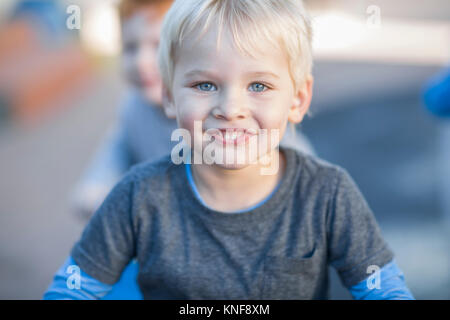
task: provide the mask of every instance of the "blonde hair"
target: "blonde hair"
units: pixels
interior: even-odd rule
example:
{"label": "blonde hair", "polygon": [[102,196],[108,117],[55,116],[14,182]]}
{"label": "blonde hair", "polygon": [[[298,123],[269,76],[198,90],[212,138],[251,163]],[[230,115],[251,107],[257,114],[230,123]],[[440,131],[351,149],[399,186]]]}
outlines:
{"label": "blonde hair", "polygon": [[301,0],[176,0],[166,15],[162,27],[158,58],[159,68],[163,83],[170,93],[173,79],[174,66],[176,62],[177,52],[182,45],[184,38],[194,30],[200,30],[199,37],[207,32],[212,23],[218,24],[219,29],[217,47],[219,46],[221,34],[224,26],[231,32],[233,39],[238,50],[251,56],[255,50],[261,52],[260,42],[269,41],[273,46],[280,47],[288,56],[290,73],[296,91],[312,70],[312,33],[311,22]]}

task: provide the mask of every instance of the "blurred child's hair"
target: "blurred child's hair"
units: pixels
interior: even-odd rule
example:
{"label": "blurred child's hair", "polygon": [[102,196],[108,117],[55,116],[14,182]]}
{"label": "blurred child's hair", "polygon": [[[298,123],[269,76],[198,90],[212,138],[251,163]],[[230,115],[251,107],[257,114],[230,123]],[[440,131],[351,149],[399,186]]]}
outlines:
{"label": "blurred child's hair", "polygon": [[176,0],[167,14],[163,23],[158,58],[160,72],[164,84],[169,92],[171,92],[174,68],[177,56],[177,51],[186,36],[194,30],[200,30],[199,37],[205,33],[212,24],[218,25],[219,31],[217,43],[218,47],[224,26],[230,31],[238,50],[253,57],[252,52],[261,51],[260,44],[269,42],[276,47],[280,47],[287,54],[290,72],[296,91],[312,71],[312,33],[311,22],[301,0]]}
{"label": "blurred child's hair", "polygon": [[174,0],[120,0],[118,7],[119,11],[119,17],[122,22],[129,18],[138,11],[150,7],[155,8],[159,16],[163,16],[167,11]]}

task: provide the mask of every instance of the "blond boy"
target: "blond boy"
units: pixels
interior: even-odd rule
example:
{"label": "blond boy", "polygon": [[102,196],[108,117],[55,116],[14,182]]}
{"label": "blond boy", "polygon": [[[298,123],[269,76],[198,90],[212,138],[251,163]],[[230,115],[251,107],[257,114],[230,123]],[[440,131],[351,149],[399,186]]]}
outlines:
{"label": "blond boy", "polygon": [[[72,251],[70,262],[80,267],[84,276],[97,284],[106,286],[116,282],[129,261],[136,257],[140,266],[138,282],[145,299],[328,299],[328,265],[333,266],[355,298],[411,299],[412,295],[403,282],[403,276],[393,260],[393,254],[383,239],[372,213],[356,185],[344,169],[292,149],[278,146],[288,124],[301,122],[309,107],[312,95],[311,27],[307,14],[299,0],[178,0],[172,5],[163,25],[159,56],[159,64],[164,87],[163,103],[167,116],[176,118],[179,128],[189,132],[190,157],[194,156],[206,148],[222,156],[210,164],[202,153],[198,162],[186,161],[179,165],[174,164],[169,156],[157,162],[138,165],[116,186],[96,213]],[[381,273],[382,288],[369,286],[367,270],[376,268],[386,271]],[[274,163],[278,169],[272,174],[262,174],[263,168]],[[236,157],[226,157],[230,153],[242,155],[245,161],[237,163]],[[85,287],[84,293],[96,296],[91,287]],[[195,123],[201,123],[200,134],[196,134]]]}

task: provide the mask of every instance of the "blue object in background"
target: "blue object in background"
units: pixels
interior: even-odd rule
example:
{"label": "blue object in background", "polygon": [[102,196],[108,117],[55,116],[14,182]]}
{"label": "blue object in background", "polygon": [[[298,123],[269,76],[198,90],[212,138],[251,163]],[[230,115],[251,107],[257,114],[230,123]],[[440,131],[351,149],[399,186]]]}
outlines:
{"label": "blue object in background", "polygon": [[450,118],[450,67],[442,71],[434,77],[426,84],[424,92],[424,99],[427,109],[436,116]]}
{"label": "blue object in background", "polygon": [[35,29],[38,33],[42,42],[50,46],[53,45],[58,45],[64,42],[68,35],[66,24],[66,19],[67,17],[63,7],[60,4],[53,0],[21,0],[14,7],[11,14],[10,19],[13,20],[22,18],[33,24]]}

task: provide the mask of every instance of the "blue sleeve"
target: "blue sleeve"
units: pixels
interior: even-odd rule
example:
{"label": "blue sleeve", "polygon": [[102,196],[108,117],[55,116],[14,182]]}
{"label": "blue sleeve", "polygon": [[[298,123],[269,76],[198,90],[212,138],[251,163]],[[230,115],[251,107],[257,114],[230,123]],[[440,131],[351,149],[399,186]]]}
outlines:
{"label": "blue sleeve", "polygon": [[[373,274],[366,279],[355,285],[350,288],[350,292],[355,300],[415,300],[412,294],[406,285],[403,274],[394,260],[393,260],[381,268],[378,274]],[[376,281],[372,282],[373,277],[378,275],[379,279],[378,285],[376,285]]]}
{"label": "blue sleeve", "polygon": [[89,276],[78,267],[72,257],[69,257],[56,273],[54,277],[53,281],[44,294],[43,299],[46,300],[97,300],[102,298],[112,290],[112,285],[105,284]]}

